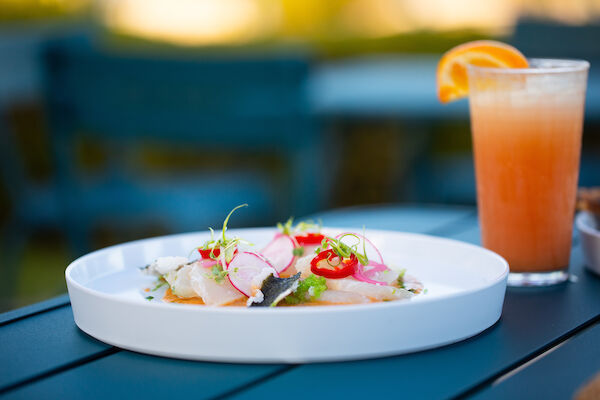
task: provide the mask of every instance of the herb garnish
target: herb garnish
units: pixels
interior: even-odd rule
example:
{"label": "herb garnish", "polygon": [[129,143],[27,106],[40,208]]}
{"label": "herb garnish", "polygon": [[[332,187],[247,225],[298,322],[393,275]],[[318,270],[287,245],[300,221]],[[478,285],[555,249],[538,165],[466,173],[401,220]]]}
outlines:
{"label": "herb garnish", "polygon": [[211,249],[210,258],[216,260],[215,250],[217,249],[221,250],[219,256],[224,257],[226,263],[229,263],[233,257],[233,255],[238,244],[242,243],[251,245],[251,243],[238,238],[227,238],[226,235],[227,225],[230,217],[235,211],[243,207],[247,207],[249,204],[243,204],[232,209],[223,222],[222,233],[219,239],[215,240],[213,228],[208,228],[211,232],[211,239],[207,241],[201,246],[196,248],[195,250],[206,250]]}
{"label": "herb garnish", "polygon": [[404,280],[404,276],[406,272],[406,269],[401,269],[397,279],[397,283],[399,287],[404,289],[405,287]]}
{"label": "herb garnish", "polygon": [[[336,254],[341,258],[349,258],[353,254],[361,264],[365,266],[370,263],[366,254],[366,250],[364,240],[361,240],[359,236],[351,233],[347,233],[339,237],[340,238],[325,237],[318,248],[315,251],[317,254],[325,250],[330,246]],[[341,241],[345,236],[350,236],[355,238],[359,241],[352,245],[347,245]],[[363,246],[362,253],[357,250],[362,241]],[[329,260],[327,260],[328,264]]]}
{"label": "herb garnish", "polygon": [[296,224],[296,226],[293,226],[293,222],[294,218],[291,217],[283,224],[279,222],[277,223],[277,227],[283,234],[288,236],[307,231],[307,230],[312,229],[316,230],[320,233],[322,226],[322,222],[319,220],[318,224],[316,224],[311,220],[301,221]]}
{"label": "herb garnish", "polygon": [[313,301],[319,298],[322,293],[327,290],[326,279],[323,277],[312,274],[305,279],[300,281],[296,290],[285,298],[286,303],[291,304],[299,304],[308,301],[308,300]]}
{"label": "herb garnish", "polygon": [[216,265],[214,265],[211,269],[211,274],[210,278],[214,279],[217,283],[222,283],[229,273],[229,271],[223,270],[220,266]]}
{"label": "herb garnish", "polygon": [[154,297],[152,296],[148,296],[144,298],[149,301],[154,299]]}
{"label": "herb garnish", "polygon": [[164,279],[164,278],[160,277],[155,287],[152,289],[150,290],[154,292],[154,291],[158,290],[158,289],[168,283]]}

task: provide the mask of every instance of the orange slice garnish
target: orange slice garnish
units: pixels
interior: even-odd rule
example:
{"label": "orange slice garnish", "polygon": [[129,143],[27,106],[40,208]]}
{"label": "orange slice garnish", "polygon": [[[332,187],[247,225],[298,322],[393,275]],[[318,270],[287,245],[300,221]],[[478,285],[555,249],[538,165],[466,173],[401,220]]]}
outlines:
{"label": "orange slice garnish", "polygon": [[439,100],[444,103],[468,96],[469,91],[466,67],[469,64],[484,67],[507,68],[527,68],[528,64],[527,60],[520,51],[509,45],[497,41],[481,40],[462,44],[451,49],[443,55],[438,65],[437,72],[437,83]]}

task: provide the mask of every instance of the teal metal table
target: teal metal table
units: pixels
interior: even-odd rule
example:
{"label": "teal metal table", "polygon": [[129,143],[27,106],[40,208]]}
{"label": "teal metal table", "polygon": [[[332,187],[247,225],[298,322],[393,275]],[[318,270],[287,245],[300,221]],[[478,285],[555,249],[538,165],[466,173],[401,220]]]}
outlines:
{"label": "teal metal table", "polygon": [[[86,335],[75,326],[67,295],[0,315],[0,397],[8,399],[131,398],[155,399],[176,398],[212,399],[225,398],[241,399],[274,398],[296,399],[345,398],[410,398],[433,399],[458,398],[569,398],[600,369],[600,278],[585,270],[581,250],[575,237],[571,260],[572,279],[567,283],[549,288],[527,289],[508,289],[501,320],[491,328],[468,340],[436,349],[406,355],[351,362],[293,365],[247,365],[184,361],[144,355],[106,345]],[[473,208],[387,206],[369,208],[361,207],[336,210],[319,215],[325,225],[385,229],[424,233],[478,243],[479,235],[476,213]]]}

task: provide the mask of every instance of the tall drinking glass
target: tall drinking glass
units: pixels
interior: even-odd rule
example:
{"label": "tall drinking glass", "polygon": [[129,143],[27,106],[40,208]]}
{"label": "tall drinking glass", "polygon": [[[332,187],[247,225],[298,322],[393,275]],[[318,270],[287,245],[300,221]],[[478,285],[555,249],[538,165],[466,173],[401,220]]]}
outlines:
{"label": "tall drinking glass", "polygon": [[532,59],[528,69],[505,69],[468,66],[470,112],[477,185],[477,199],[483,246],[502,255],[510,265],[508,284],[514,286],[547,285],[567,280],[578,175],[588,63],[584,61]]}

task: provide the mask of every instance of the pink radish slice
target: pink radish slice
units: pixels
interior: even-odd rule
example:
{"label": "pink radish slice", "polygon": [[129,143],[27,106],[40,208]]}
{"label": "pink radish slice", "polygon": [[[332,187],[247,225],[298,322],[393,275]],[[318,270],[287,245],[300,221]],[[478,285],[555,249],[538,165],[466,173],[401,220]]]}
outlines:
{"label": "pink radish slice", "polygon": [[215,264],[216,266],[217,262],[216,260],[208,259],[200,259],[202,260],[198,260],[198,261],[200,265],[201,266],[205,268],[212,268]]}
{"label": "pink radish slice", "polygon": [[298,247],[298,243],[293,237],[279,233],[274,236],[274,238],[260,253],[271,263],[279,274],[291,266],[296,261],[296,256],[293,254],[294,248]]}
{"label": "pink radish slice", "polygon": [[389,269],[386,265],[372,261],[366,266],[364,266],[359,263],[354,274],[352,276],[357,280],[373,284],[388,285],[388,282],[379,281],[371,279],[375,273],[384,271]]}
{"label": "pink radish slice", "polygon": [[[357,233],[351,232],[345,232],[336,236],[336,239],[338,239],[345,235],[354,235],[365,241],[365,246],[367,251],[367,255],[370,259],[373,255],[373,251],[377,255],[379,259],[378,264],[385,264],[382,256],[380,252],[374,244],[368,239],[362,235]],[[362,243],[360,243],[358,247],[359,252],[363,251],[362,250]],[[354,242],[347,242],[349,243],[354,244]],[[350,236],[348,240],[352,240]]]}
{"label": "pink radish slice", "polygon": [[279,278],[279,275],[270,262],[261,255],[253,252],[240,252],[231,261],[227,267],[228,274],[228,278],[231,283],[236,289],[247,297],[251,297],[252,287],[252,282],[253,278],[262,272],[266,268],[272,269],[275,276]]}

